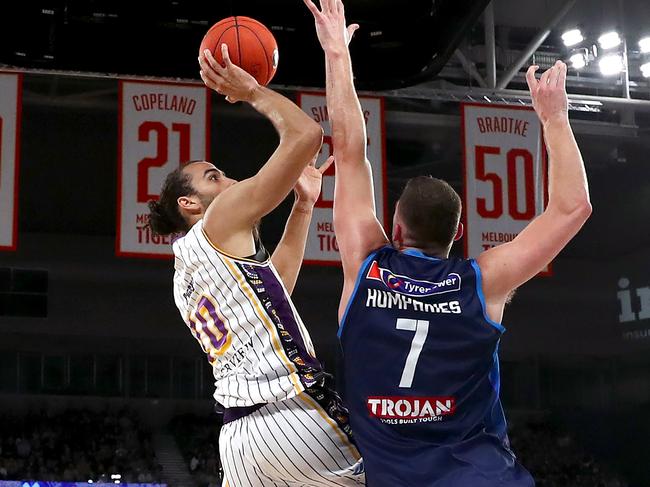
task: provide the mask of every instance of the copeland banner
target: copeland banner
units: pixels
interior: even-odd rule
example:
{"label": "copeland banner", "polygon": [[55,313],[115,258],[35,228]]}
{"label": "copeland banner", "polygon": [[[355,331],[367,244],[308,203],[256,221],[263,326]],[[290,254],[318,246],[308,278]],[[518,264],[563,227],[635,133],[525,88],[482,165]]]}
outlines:
{"label": "copeland banner", "polygon": [[17,216],[19,151],[21,107],[22,78],[20,74],[0,73],[0,250],[15,250],[17,246]]}
{"label": "copeland banner", "polygon": [[[305,264],[336,265],[341,262],[333,226],[333,205],[335,168],[333,164],[324,175],[321,195],[315,206],[305,251]],[[368,147],[368,156],[372,169],[374,185],[375,202],[379,221],[384,225],[387,220],[387,206],[384,116],[384,109],[383,98],[361,96],[360,100],[367,127]],[[323,146],[317,162],[317,166],[323,163],[333,152],[333,147],[325,94],[319,93],[298,93],[298,105],[317,122],[321,124],[325,133]]]}
{"label": "copeland banner", "polygon": [[186,84],[119,81],[119,133],[117,254],[122,256],[165,257],[171,255],[171,238],[152,235],[148,225],[148,201],[158,199],[161,186],[167,174],[182,163],[192,160],[205,159],[209,151],[209,91],[202,86]]}
{"label": "copeland banner", "polygon": [[464,201],[465,223],[465,252],[467,257],[475,258],[482,252],[497,245],[513,240],[524,227],[544,210],[546,199],[547,170],[542,128],[536,114],[532,108],[467,103],[462,105],[465,196]]}

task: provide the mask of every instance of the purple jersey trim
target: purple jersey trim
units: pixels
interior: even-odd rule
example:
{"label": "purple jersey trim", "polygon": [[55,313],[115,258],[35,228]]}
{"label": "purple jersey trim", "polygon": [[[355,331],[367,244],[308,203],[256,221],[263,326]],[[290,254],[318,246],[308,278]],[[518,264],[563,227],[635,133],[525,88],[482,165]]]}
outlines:
{"label": "purple jersey trim", "polygon": [[260,301],[265,312],[275,326],[283,348],[288,357],[296,368],[304,386],[308,388],[319,382],[323,373],[322,364],[308,352],[290,302],[282,286],[277,277],[270,267],[241,263],[237,263],[246,279]]}

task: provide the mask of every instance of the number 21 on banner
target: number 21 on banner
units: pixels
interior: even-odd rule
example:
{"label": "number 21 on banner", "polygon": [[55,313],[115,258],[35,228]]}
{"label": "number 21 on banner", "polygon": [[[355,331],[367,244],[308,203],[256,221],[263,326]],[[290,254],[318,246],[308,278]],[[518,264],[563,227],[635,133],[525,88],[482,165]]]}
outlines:
{"label": "number 21 on banner", "polygon": [[[156,153],[155,157],[145,157],[138,162],[137,168],[137,199],[138,203],[146,203],[151,200],[158,200],[160,196],[156,193],[152,193],[149,188],[149,169],[155,167],[161,167],[167,164],[169,160],[169,129],[164,123],[157,121],[146,121],[141,123],[138,129],[138,142],[150,142],[155,136],[156,144]],[[171,123],[171,129],[172,133],[177,133],[179,138],[179,156],[178,161],[186,161],[190,160],[190,125],[187,123]]]}
{"label": "number 21 on banner", "polygon": [[164,257],[172,256],[171,236],[158,236],[153,233],[149,225],[149,202],[159,200],[159,193],[167,174],[188,161],[205,159],[209,152],[209,93],[203,86],[177,83],[121,81],[119,87],[119,113],[120,135],[118,200],[119,204],[117,242],[117,254],[121,256]]}
{"label": "number 21 on banner", "polygon": [[[507,167],[507,191],[508,213],[513,220],[521,220],[528,221],[534,218],[536,212],[535,197],[534,164],[533,156],[529,150],[513,148],[506,153]],[[501,217],[504,211],[503,198],[504,197],[502,177],[497,172],[488,172],[486,168],[486,155],[501,156],[501,151],[500,147],[476,146],[475,150],[476,172],[476,180],[492,184],[492,209],[488,208],[487,199],[482,197],[476,199],[477,212],[481,217],[489,219],[497,219]],[[518,207],[518,161],[523,161],[524,182],[522,186],[524,190],[524,208],[521,212]]]}

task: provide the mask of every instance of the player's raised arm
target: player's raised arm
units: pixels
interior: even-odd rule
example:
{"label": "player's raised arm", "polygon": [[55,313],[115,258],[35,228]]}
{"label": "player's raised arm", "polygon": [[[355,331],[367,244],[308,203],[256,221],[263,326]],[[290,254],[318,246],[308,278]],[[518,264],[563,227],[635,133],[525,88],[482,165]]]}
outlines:
{"label": "player's raised arm", "polygon": [[544,73],[539,81],[535,77],[536,65],[528,69],[527,78],[535,109],[542,123],[550,160],[549,175],[549,203],[544,213],[534,220],[512,241],[489,250],[480,255],[477,260],[482,271],[484,288],[489,316],[496,321],[500,321],[504,305],[509,293],[545,268],[577,233],[588,218],[592,210],[589,197],[588,185],[583,161],[568,120],[568,104],[566,90],[566,65],[559,61]]}
{"label": "player's raised arm", "polygon": [[225,43],[221,49],[226,67],[221,66],[207,50],[200,56],[201,76],[207,86],[226,96],[229,102],[245,101],[270,120],[280,136],[280,142],[276,151],[255,176],[236,184],[215,198],[205,214],[204,228],[210,238],[228,247],[228,242],[222,242],[224,238],[237,239],[238,233],[247,233],[259,219],[274,209],[293,189],[303,170],[319,150],[322,142],[322,128],[292,102],[279,94],[258,84],[252,76],[231,62]]}
{"label": "player's raised arm", "polygon": [[345,282],[342,303],[344,308],[361,263],[372,251],[386,244],[388,240],[376,215],[371,167],[366,156],[366,126],[360,103],[354,87],[351,58],[348,45],[358,25],[346,26],[343,3],[339,0],[322,0],[320,9],[310,0],[303,0],[315,18],[317,34],[326,57],[327,97],[328,110],[332,131],[336,170],[334,206],[334,224],[345,276]]}
{"label": "player's raised arm", "polygon": [[271,258],[272,262],[279,274],[289,294],[293,292],[304,256],[307,237],[315,203],[320,195],[323,175],[333,162],[333,158],[329,158],[320,168],[315,168],[315,159],[305,168],[295,187],[295,201],[285,227],[284,233]]}

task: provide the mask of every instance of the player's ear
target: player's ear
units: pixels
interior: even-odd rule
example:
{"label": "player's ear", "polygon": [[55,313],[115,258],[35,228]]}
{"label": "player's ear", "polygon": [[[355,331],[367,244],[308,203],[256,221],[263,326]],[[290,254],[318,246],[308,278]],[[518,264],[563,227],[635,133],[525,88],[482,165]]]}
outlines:
{"label": "player's ear", "polygon": [[463,237],[464,231],[464,226],[462,222],[459,222],[456,234],[453,240],[454,240],[454,242],[458,241]]}
{"label": "player's ear", "polygon": [[202,210],[200,203],[197,199],[187,196],[182,196],[176,199],[180,209],[185,212],[192,215],[199,214]]}

